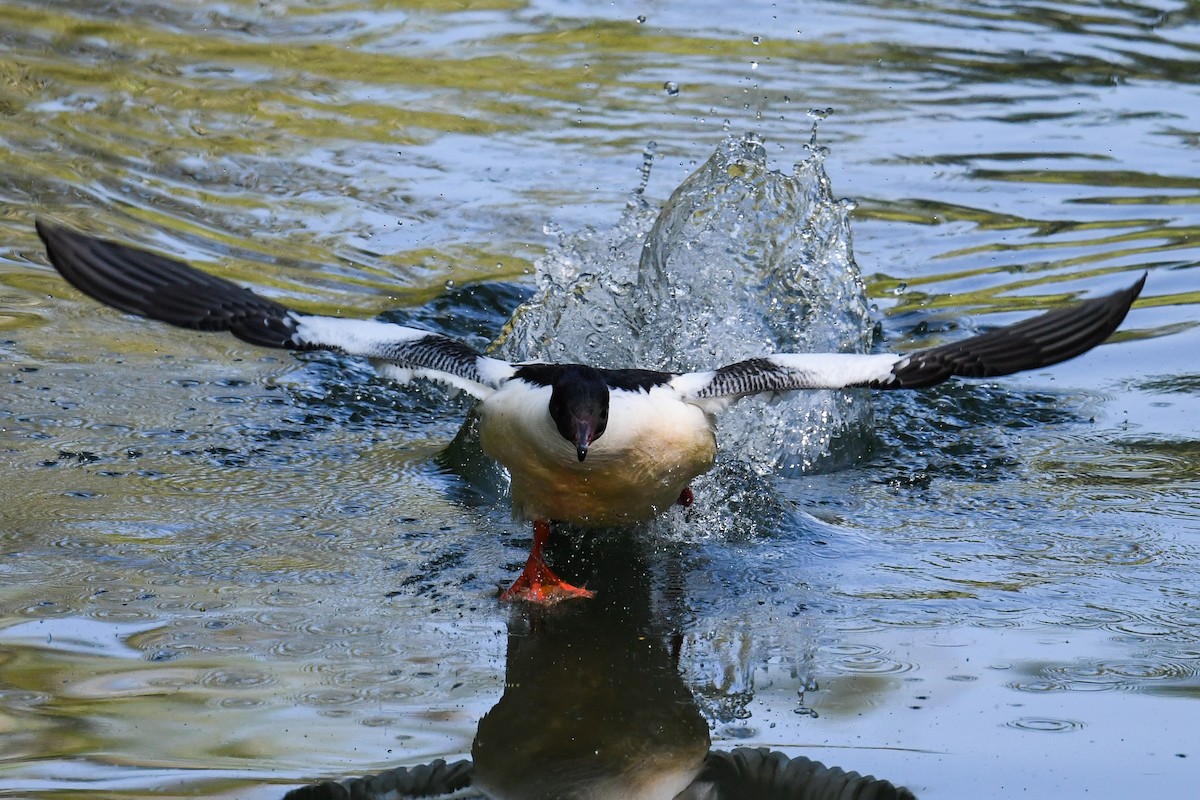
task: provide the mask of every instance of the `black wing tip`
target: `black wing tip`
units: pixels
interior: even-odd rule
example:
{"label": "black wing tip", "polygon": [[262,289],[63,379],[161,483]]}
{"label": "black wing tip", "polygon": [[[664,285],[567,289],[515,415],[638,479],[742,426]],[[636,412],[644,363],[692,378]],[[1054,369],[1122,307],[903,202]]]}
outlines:
{"label": "black wing tip", "polygon": [[[1105,309],[1111,316],[1107,332],[1096,344],[1102,343],[1117,329],[1124,320],[1132,306],[1143,290],[1149,273],[1144,271],[1137,281],[1126,289],[1117,291],[1093,301],[1098,308]],[[1087,300],[1079,305],[1087,304]]]}
{"label": "black wing tip", "polygon": [[51,239],[55,238],[60,232],[70,232],[70,229],[59,223],[50,221],[44,218],[38,217],[34,220],[35,230],[44,243],[49,244]]}
{"label": "black wing tip", "polygon": [[1146,270],[1141,276],[1129,289],[1125,290],[1129,297],[1129,301],[1126,310],[1128,309],[1140,294],[1144,287],[1149,274]]}
{"label": "black wing tip", "polygon": [[1130,309],[1143,290],[1149,273],[1144,271],[1139,278],[1132,285],[1125,289],[1115,291],[1108,295],[1088,301],[1084,301],[1080,305],[1092,303],[1099,307],[1106,308],[1117,317],[1113,326],[1114,330],[1124,319]]}
{"label": "black wing tip", "polygon": [[967,339],[913,353],[899,361],[893,369],[893,380],[876,385],[880,388],[907,389],[927,388],[955,376],[976,378],[997,377],[1056,364],[1085,353],[1107,340],[1121,324],[1144,287],[1149,272],[1144,272],[1133,285],[1105,296],[1084,301]]}
{"label": "black wing tip", "polygon": [[63,227],[59,224],[50,222],[40,217],[34,220],[35,229],[39,236],[45,244],[49,244],[49,239],[53,237],[56,232]]}
{"label": "black wing tip", "polygon": [[44,246],[51,266],[70,284],[82,293],[124,312],[143,316],[147,315],[137,294],[129,291],[116,291],[111,280],[112,272],[103,268],[93,249],[118,252],[125,246],[86,234],[65,225],[35,218],[35,229]]}
{"label": "black wing tip", "polygon": [[242,340],[261,346],[303,349],[304,345],[294,340],[295,324],[288,308],[229,281],[196,269],[180,260],[81,232],[57,223],[35,218],[35,229],[45,245],[50,262],[64,279],[86,295],[121,311],[191,329],[209,331],[229,331]]}
{"label": "black wing tip", "polygon": [[72,241],[80,241],[87,236],[64,225],[41,218],[35,218],[34,227],[46,250],[52,266],[66,277],[62,264],[62,249]]}
{"label": "black wing tip", "polygon": [[118,247],[122,246],[114,241],[87,234],[60,223],[41,218],[35,218],[34,222],[35,230],[45,246],[50,257],[53,266],[62,271],[56,258],[62,256],[64,248],[74,245],[82,246],[93,243],[97,243],[107,246]]}

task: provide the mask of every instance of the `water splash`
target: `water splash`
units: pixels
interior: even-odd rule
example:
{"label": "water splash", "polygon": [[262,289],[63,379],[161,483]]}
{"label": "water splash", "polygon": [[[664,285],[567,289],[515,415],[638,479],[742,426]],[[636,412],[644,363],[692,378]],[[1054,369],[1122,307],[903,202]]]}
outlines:
{"label": "water splash", "polygon": [[[619,223],[607,232],[590,229],[569,236],[557,230],[558,246],[538,263],[538,291],[516,312],[497,349],[508,358],[582,362],[611,367],[634,366],[681,371],[704,369],[766,353],[789,351],[866,352],[870,324],[862,280],[853,258],[847,206],[834,198],[823,166],[825,151],[813,142],[805,159],[788,174],[769,169],[762,140],[752,134],[726,138],[706,163],[680,185],[659,212],[649,207],[637,191]],[[720,442],[726,461],[736,460],[760,475],[804,471],[854,459],[862,452],[862,435],[870,422],[868,406],[853,392],[800,393],[766,406],[760,401],[746,401],[721,417]]]}

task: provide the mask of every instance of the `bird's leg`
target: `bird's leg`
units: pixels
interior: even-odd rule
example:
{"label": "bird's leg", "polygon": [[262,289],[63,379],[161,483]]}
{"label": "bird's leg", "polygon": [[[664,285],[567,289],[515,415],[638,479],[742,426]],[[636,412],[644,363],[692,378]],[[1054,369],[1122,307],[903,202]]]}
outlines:
{"label": "bird's leg", "polygon": [[695,501],[694,494],[690,486],[685,486],[681,492],[676,502],[677,505],[685,507],[690,507]]}
{"label": "bird's leg", "polygon": [[534,542],[526,564],[521,574],[511,587],[500,594],[500,601],[521,600],[548,605],[572,598],[589,598],[594,596],[594,592],[568,584],[556,575],[544,561],[542,553],[550,534],[550,526],[548,521],[539,519],[534,521]]}

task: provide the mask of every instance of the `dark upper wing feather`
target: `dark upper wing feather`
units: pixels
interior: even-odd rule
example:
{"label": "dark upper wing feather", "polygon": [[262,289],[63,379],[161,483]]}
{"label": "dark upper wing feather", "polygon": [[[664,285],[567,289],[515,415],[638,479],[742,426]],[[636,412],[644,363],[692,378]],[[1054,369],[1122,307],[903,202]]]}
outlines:
{"label": "dark upper wing feather", "polygon": [[706,372],[688,373],[674,377],[671,382],[684,398],[715,413],[747,395],[810,389],[835,389],[861,387],[884,389],[914,389],[927,387],[954,377],[994,377],[1052,365],[1081,354],[1106,340],[1122,321],[1144,285],[1144,275],[1134,286],[1104,297],[1088,300],[983,334],[903,356],[891,354],[866,355],[821,353],[813,354],[780,353],[749,359]]}
{"label": "dark upper wing feather", "polygon": [[186,328],[207,331],[229,331],[239,338],[256,345],[304,349],[305,345],[294,340],[295,326],[286,307],[230,282],[195,269],[180,261],[113,242],[92,237],[40,220],[35,224],[53,265],[76,288],[102,302],[120,310]]}
{"label": "dark upper wing feather", "polygon": [[1106,340],[1121,323],[1146,282],[1145,275],[1129,288],[1104,297],[1088,300],[973,337],[911,354],[892,368],[893,380],[870,384],[878,388],[893,389],[926,387],[953,377],[994,377],[1052,365],[1081,354]]}
{"label": "dark upper wing feather", "polygon": [[365,357],[397,367],[384,371],[405,380],[415,376],[445,382],[483,397],[511,374],[511,364],[485,356],[460,341],[434,333],[388,323],[301,314],[238,285],[193,268],[181,261],[80,233],[41,221],[36,225],[54,267],[77,289],[119,310],[182,327],[205,331],[227,331],[254,345],[294,349],[328,349]]}

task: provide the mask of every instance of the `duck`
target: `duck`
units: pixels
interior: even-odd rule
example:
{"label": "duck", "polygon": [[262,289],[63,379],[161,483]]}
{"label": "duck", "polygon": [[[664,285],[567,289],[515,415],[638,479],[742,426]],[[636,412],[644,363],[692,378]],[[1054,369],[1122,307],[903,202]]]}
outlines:
{"label": "duck", "polygon": [[612,369],[573,363],[513,362],[487,355],[454,338],[426,330],[382,321],[303,313],[170,256],[96,237],[47,220],[34,223],[52,265],[75,289],[116,310],[187,329],[228,333],[252,345],[296,351],[327,350],[368,360],[380,374],[403,385],[420,378],[462,390],[476,399],[481,450],[508,470],[514,518],[533,524],[533,544],[521,575],[500,596],[501,600],[550,604],[594,594],[559,577],[543,558],[553,522],[588,527],[622,526],[646,521],[695,500],[689,483],[712,467],[717,454],[717,417],[736,402],[749,396],[824,389],[912,390],[929,387],[953,378],[990,378],[1047,367],[1082,354],[1105,341],[1118,328],[1145,284],[1145,274],[1129,288],[1069,305],[987,332],[906,354],[768,353],[708,370],[683,373],[640,368]]}

